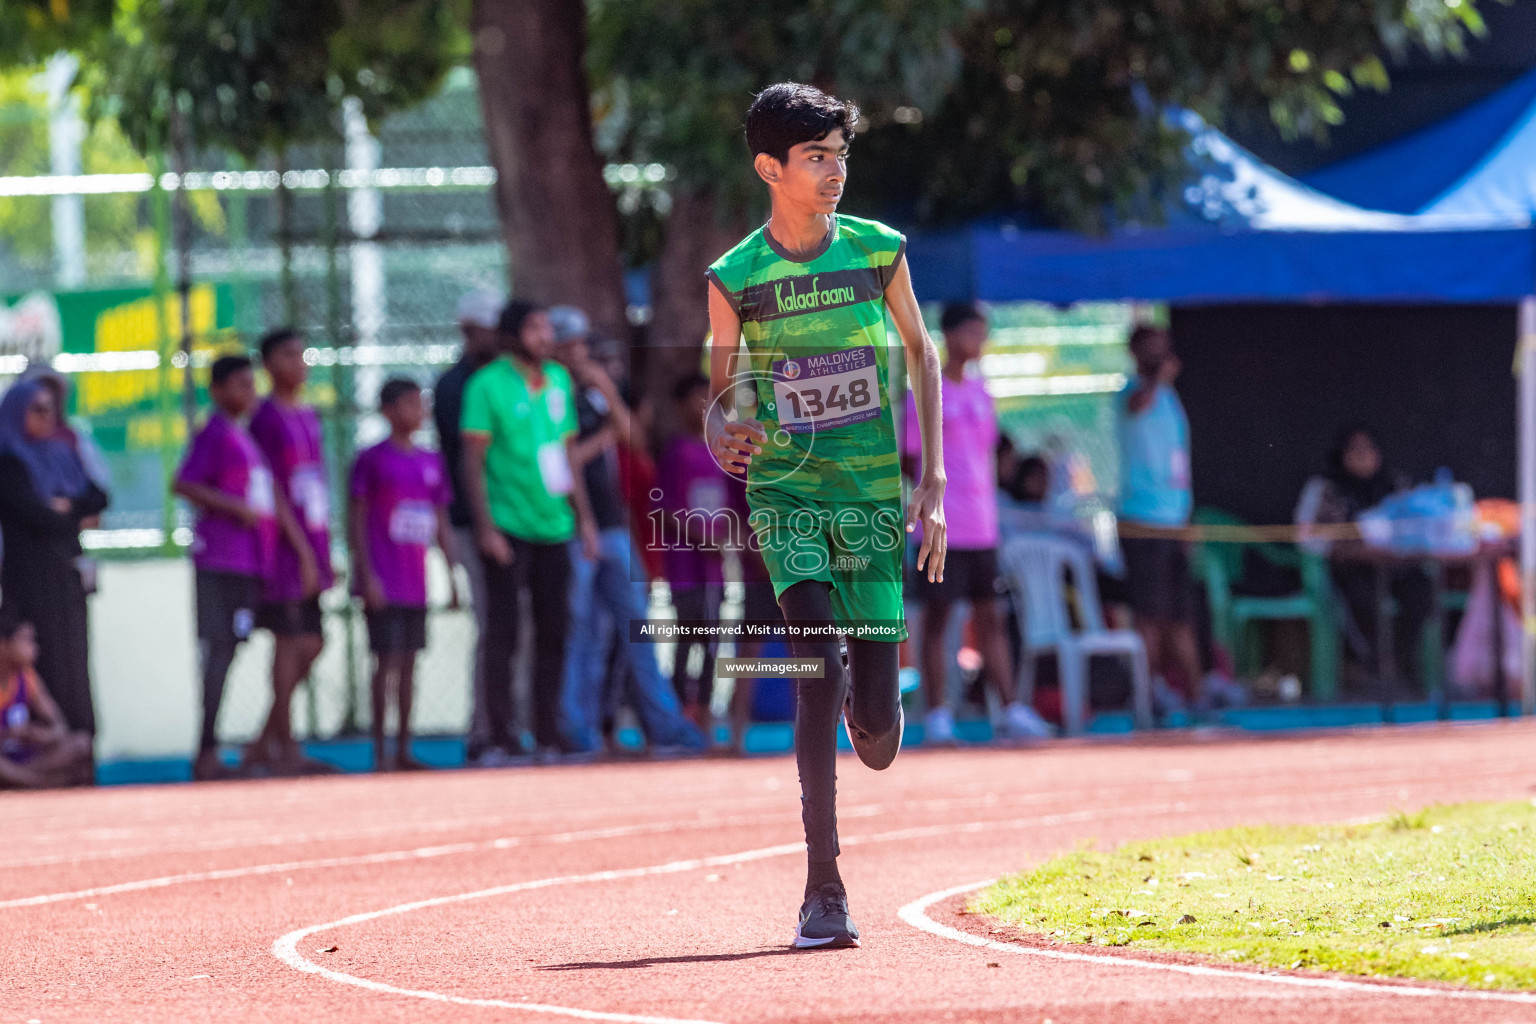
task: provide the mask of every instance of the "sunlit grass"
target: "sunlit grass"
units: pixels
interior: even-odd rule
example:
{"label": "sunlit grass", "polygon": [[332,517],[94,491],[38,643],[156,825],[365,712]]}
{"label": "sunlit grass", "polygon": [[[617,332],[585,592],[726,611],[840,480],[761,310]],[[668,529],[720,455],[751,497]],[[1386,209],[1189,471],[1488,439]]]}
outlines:
{"label": "sunlit grass", "polygon": [[1107,853],[1086,848],[1054,859],[1035,870],[1004,879],[974,898],[969,909],[1065,943],[1195,952],[1234,962],[1452,982],[1481,988],[1536,989],[1536,809],[1531,803],[1444,805],[1412,813],[1395,811],[1380,822],[1360,825],[1248,827],[1128,844]]}

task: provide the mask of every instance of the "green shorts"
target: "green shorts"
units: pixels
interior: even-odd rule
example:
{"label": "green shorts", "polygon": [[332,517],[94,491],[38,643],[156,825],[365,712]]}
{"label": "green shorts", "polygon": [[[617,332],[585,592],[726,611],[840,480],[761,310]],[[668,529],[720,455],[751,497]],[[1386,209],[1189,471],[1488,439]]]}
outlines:
{"label": "green shorts", "polygon": [[828,582],[835,624],[856,638],[897,642],[907,639],[903,602],[902,563],[906,539],[900,497],[881,501],[824,501],[775,487],[749,489],[750,524],[778,598],[791,585],[808,579]]}

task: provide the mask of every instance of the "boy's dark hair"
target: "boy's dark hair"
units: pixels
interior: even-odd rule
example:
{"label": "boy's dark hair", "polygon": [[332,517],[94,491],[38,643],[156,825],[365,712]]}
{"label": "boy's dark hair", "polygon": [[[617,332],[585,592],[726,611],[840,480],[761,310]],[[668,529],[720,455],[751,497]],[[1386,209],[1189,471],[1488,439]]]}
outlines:
{"label": "boy's dark hair", "polygon": [[252,360],[244,354],[231,354],[219,357],[213,362],[210,372],[210,384],[214,386],[220,385],[236,373],[252,369]]}
{"label": "boy's dark hair", "polygon": [[[1014,499],[1021,502],[1043,500],[1049,489],[1049,463],[1038,454],[1027,454],[1017,463],[1010,479],[1004,482],[1003,489]],[[1043,477],[1044,488],[1038,493],[1028,485],[1030,477],[1037,475]]]}
{"label": "boy's dark hair", "polygon": [[281,326],[266,333],[259,340],[258,347],[261,357],[264,362],[270,358],[272,354],[277,348],[291,339],[300,338],[302,334],[293,326]]}
{"label": "boy's dark hair", "polygon": [[0,607],[0,643],[8,642],[15,637],[27,621],[14,606]]}
{"label": "boy's dark hair", "polygon": [[747,113],[745,121],[746,141],[753,156],[765,153],[782,163],[787,162],[790,149],[795,145],[820,139],[834,131],[840,131],[845,143],[851,143],[860,114],[856,105],[835,98],[810,85],[798,83],[781,83],[767,87],[756,96]]}
{"label": "boy's dark hair", "polygon": [[943,307],[940,320],[941,331],[947,332],[973,320],[987,320],[986,316],[978,306],[969,302],[950,302]]}
{"label": "boy's dark hair", "polygon": [[1131,333],[1128,340],[1128,347],[1133,353],[1153,337],[1168,334],[1167,329],[1151,324],[1142,323],[1136,326]]}
{"label": "boy's dark hair", "polygon": [[379,406],[381,410],[387,409],[406,395],[414,393],[420,393],[421,388],[418,383],[410,379],[397,377],[387,380],[381,388],[379,396]]}
{"label": "boy's dark hair", "polygon": [[505,305],[499,319],[498,330],[503,336],[502,346],[521,349],[521,330],[526,320],[535,313],[543,311],[545,307],[537,303],[521,299],[512,299]]}
{"label": "boy's dark hair", "polygon": [[707,388],[710,384],[709,379],[700,373],[692,373],[677,381],[672,390],[672,398],[674,402],[683,402],[695,391],[701,387]]}

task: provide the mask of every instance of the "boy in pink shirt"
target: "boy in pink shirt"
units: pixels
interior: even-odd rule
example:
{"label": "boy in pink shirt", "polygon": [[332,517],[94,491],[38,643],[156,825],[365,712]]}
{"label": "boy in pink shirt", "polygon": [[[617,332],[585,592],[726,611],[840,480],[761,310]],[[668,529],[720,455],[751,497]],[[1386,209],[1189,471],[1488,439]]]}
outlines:
{"label": "boy in pink shirt", "polygon": [[[982,311],[972,304],[948,304],[940,317],[947,355],[942,374],[943,458],[948,484],[944,495],[949,547],[944,577],[934,582],[918,577],[908,589],[924,605],[921,623],[921,674],[929,711],[925,723],[925,743],[953,743],[953,717],[945,696],[947,673],[945,635],[954,601],[968,600],[988,682],[1006,703],[1004,727],[1009,735],[1020,738],[1049,736],[1052,730],[1029,706],[1016,701],[1009,649],[997,609],[997,549],[999,541],[996,450],[999,433],[995,406],[976,363],[988,339],[989,325]],[[902,470],[918,479],[921,444],[914,396],[908,392]]]}
{"label": "boy in pink shirt", "polygon": [[196,616],[201,658],[203,713],[198,752],[193,768],[194,779],[211,779],[232,776],[217,756],[215,726],[226,679],[239,645],[249,637],[275,546],[277,530],[272,477],[264,457],[242,423],[257,401],[251,360],[244,356],[223,356],[213,363],[209,389],[215,408],[202,429],[197,433],[175,478],[174,492],[194,506],[196,517],[192,550],[196,584]]}
{"label": "boy in pink shirt", "polygon": [[316,410],[299,403],[308,376],[303,337],[290,327],[270,331],[260,342],[261,360],[273,388],[252,417],[250,431],[271,467],[280,536],[268,575],[256,625],[274,634],[273,703],[265,728],[247,752],[247,764],[268,766],[283,773],[324,768],[302,757],[292,737],[290,714],[293,691],[306,676],[325,645],[319,595],[335,582],[330,559],[329,525],[330,505],[321,426]]}
{"label": "boy in pink shirt", "polygon": [[[426,560],[427,549],[435,540],[448,563],[450,584],[453,588],[454,547],[447,511],[451,499],[446,470],[439,454],[416,447],[412,439],[427,418],[420,387],[413,381],[398,378],[387,381],[380,392],[380,411],[392,427],[390,437],[357,455],[350,481],[349,539],[355,566],[356,591],[364,601],[370,648],[376,660],[372,684],[372,722],[375,768],[386,769],[385,728],[390,692],[394,692],[398,718],[398,734],[393,769],[412,770],[424,767],[412,757],[410,720],[416,655],[426,644],[427,591]],[[458,607],[457,590],[453,589],[450,607]]]}

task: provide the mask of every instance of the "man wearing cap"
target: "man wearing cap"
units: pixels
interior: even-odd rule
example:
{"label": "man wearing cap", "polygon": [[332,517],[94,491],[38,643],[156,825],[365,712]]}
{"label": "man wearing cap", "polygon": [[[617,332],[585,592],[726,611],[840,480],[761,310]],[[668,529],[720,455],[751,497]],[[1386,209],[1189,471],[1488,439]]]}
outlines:
{"label": "man wearing cap", "polygon": [[610,623],[621,670],[626,662],[633,670],[636,685],[630,697],[650,745],[701,751],[706,743],[701,731],[683,715],[672,689],[661,676],[652,644],[629,644],[630,620],[646,618],[645,578],[626,519],[626,507],[619,483],[617,446],[631,442],[632,415],[611,375],[593,358],[588,343],[590,325],[584,311],[572,306],[555,306],[547,314],[557,340],[553,355],[572,375],[579,434],[572,449],[573,467],[582,473],[600,541],[596,559],[586,557],[579,542],[572,541],[571,627],[568,636],[564,698],[565,720],[575,747],[586,752],[601,750],[602,699],[608,664],[605,619]]}
{"label": "man wearing cap", "polygon": [[448,468],[452,495],[449,513],[457,544],[456,556],[469,577],[472,606],[478,628],[473,657],[473,710],[468,746],[469,759],[476,760],[489,749],[490,729],[486,709],[484,681],[484,639],[487,629],[487,601],[483,563],[476,541],[462,474],[461,418],[464,389],[471,375],[496,357],[498,350],[497,326],[506,301],[502,294],[485,288],[464,294],[458,303],[457,321],[465,341],[459,361],[439,378],[434,389],[433,412],[442,457]]}

